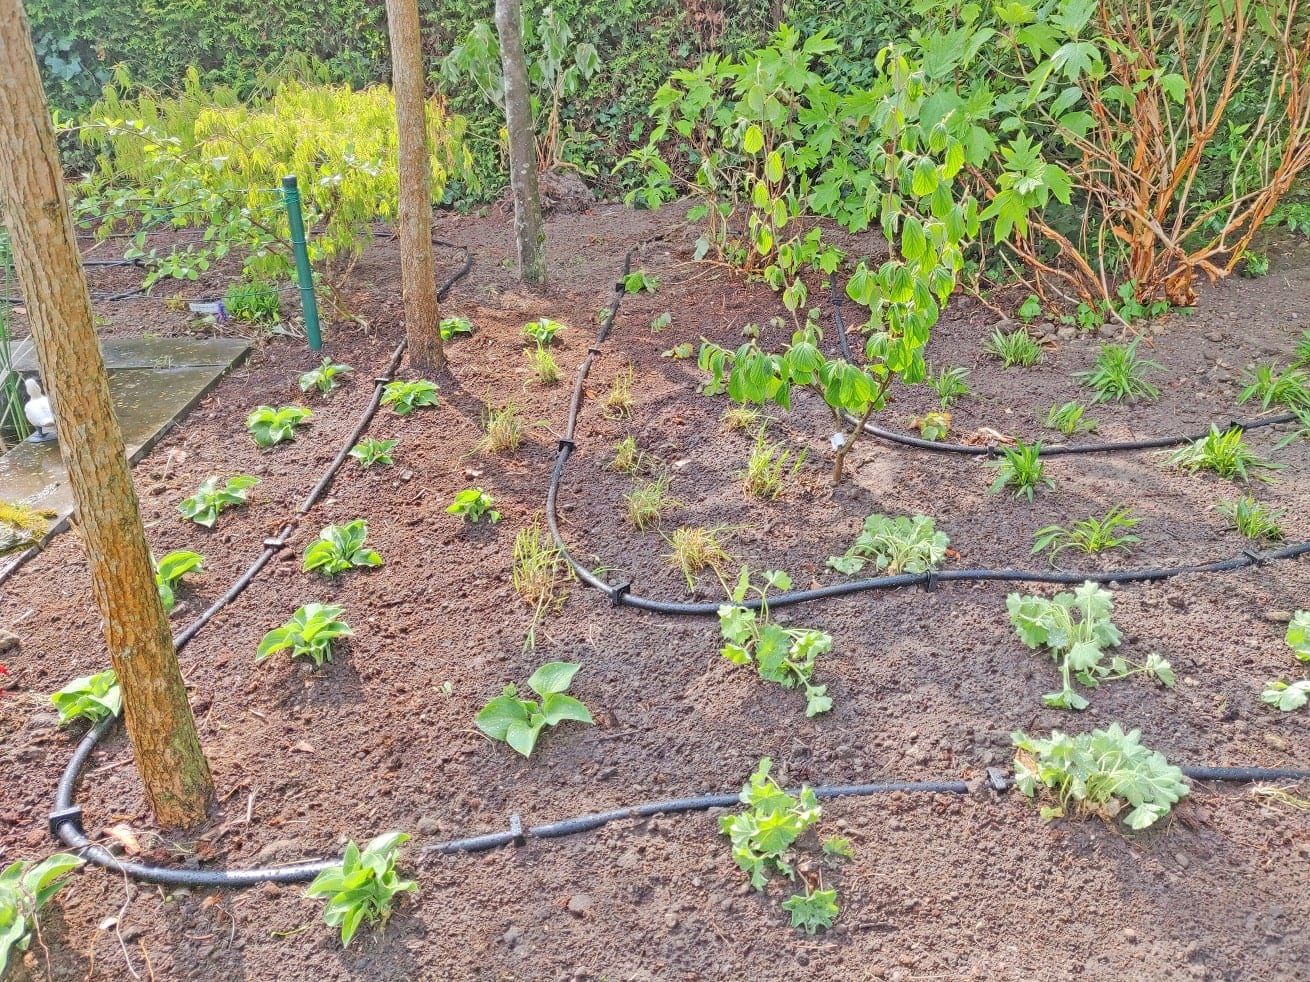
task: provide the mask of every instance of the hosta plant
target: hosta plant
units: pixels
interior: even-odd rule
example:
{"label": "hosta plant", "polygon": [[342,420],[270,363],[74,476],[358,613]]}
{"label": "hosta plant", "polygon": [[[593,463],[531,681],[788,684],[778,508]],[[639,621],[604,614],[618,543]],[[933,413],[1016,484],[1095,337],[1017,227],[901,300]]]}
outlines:
{"label": "hosta plant", "polygon": [[539,347],[546,347],[552,344],[559,333],[565,329],[565,325],[548,318],[541,318],[523,325],[523,335],[525,339],[532,341]]}
{"label": "hosta plant", "polygon": [[313,415],[309,410],[296,406],[286,406],[275,409],[269,406],[260,406],[249,415],[246,425],[257,445],[264,449],[293,439],[295,429],[310,419]]}
{"label": "hosta plant", "polygon": [[220,478],[212,477],[202,482],[196,494],[180,502],[177,507],[183,516],[207,528],[212,528],[219,513],[229,507],[246,504],[249,489],[259,483],[258,478],[247,475],[238,475],[229,479],[220,487]]}
{"label": "hosta plant", "polygon": [[39,913],[52,898],[68,884],[63,877],[84,863],[80,857],[65,853],[57,853],[33,865],[21,859],[11,863],[0,872],[0,977],[5,977],[10,955],[15,951],[26,951],[37,928]]}
{"label": "hosta plant", "polygon": [[51,695],[51,700],[59,715],[61,727],[81,718],[95,725],[107,717],[119,715],[122,705],[122,693],[115,672],[112,668],[91,676],[76,678],[61,689]]}
{"label": "hosta plant", "polygon": [[390,406],[396,415],[405,416],[420,408],[437,406],[439,387],[431,381],[420,379],[409,381],[395,380],[386,384],[383,390],[382,405]]}
{"label": "hosta plant", "polygon": [[[807,628],[785,629],[769,620],[767,596],[769,590],[775,588],[785,591],[791,589],[791,578],[781,571],[766,571],[759,586],[751,582],[749,567],[743,566],[731,596],[733,603],[721,605],[718,611],[721,634],[725,643],[719,652],[728,660],[739,665],[755,665],[761,678],[778,683],[787,688],[802,688],[806,695],[806,717],[812,717],[832,709],[832,700],[826,693],[826,686],[816,686],[811,681],[817,657],[831,650],[832,636],[824,632]],[[740,606],[752,592],[760,598],[761,606],[758,611]]]}
{"label": "hosta plant", "polygon": [[306,890],[306,897],[329,897],[324,914],[324,922],[332,927],[341,927],[341,945],[348,946],[362,923],[385,925],[391,914],[395,898],[401,893],[418,891],[416,881],[401,879],[396,872],[395,865],[399,846],[410,838],[405,832],[389,832],[374,838],[361,850],[352,840],[347,846],[341,864],[325,870],[318,875]]}
{"label": "hosta plant", "polygon": [[320,365],[313,369],[300,375],[298,382],[300,388],[304,393],[314,388],[321,394],[326,395],[338,386],[337,376],[353,372],[353,367],[347,364],[334,363],[330,357],[324,357]]}
{"label": "hosta plant", "polygon": [[1108,727],[1072,736],[1055,730],[1047,740],[1016,732],[1011,736],[1016,748],[1015,784],[1027,797],[1048,796],[1056,803],[1041,807],[1044,819],[1091,812],[1111,820],[1122,815],[1125,825],[1136,830],[1147,828],[1169,813],[1171,807],[1189,792],[1181,770],[1170,764],[1163,755],[1141,744],[1138,730],[1125,733],[1117,722]]}
{"label": "hosta plant", "polygon": [[439,328],[442,342],[448,342],[459,336],[471,335],[475,329],[471,321],[464,317],[454,316],[440,319]]}
{"label": "hosta plant", "polygon": [[833,556],[828,559],[828,566],[849,576],[861,572],[870,561],[878,571],[893,575],[904,573],[921,573],[937,568],[945,557],[949,542],[945,533],[936,530],[933,519],[923,515],[890,517],[881,513],[866,516],[861,534],[843,556]]}
{"label": "hosta plant", "polygon": [[340,617],[345,612],[341,606],[311,603],[299,608],[287,623],[267,633],[259,644],[255,662],[260,662],[280,651],[291,648],[291,657],[309,657],[317,667],[332,659],[332,645],[336,639],[353,635],[353,629]]}
{"label": "hosta plant", "polygon": [[477,523],[485,515],[494,524],[500,520],[501,514],[492,508],[493,500],[491,496],[480,488],[470,488],[457,493],[452,504],[447,507],[447,513],[460,516],[470,523]]}
{"label": "hosta plant", "polygon": [[361,467],[368,468],[376,464],[390,466],[394,464],[392,453],[399,440],[382,440],[370,437],[366,437],[350,450],[349,455],[358,461]]}
{"label": "hosta plant", "polygon": [[475,721],[478,728],[492,739],[504,742],[525,757],[529,757],[542,730],[568,720],[589,724],[593,722],[591,714],[581,701],[566,694],[575,675],[581,666],[575,663],[553,662],[540,666],[527,681],[528,686],[542,701],[520,698],[516,686],[512,683],[506,685],[501,695],[491,700],[478,714]]}
{"label": "hosta plant", "polygon": [[165,611],[172,611],[175,605],[175,588],[181,577],[190,572],[198,572],[202,570],[204,559],[202,555],[193,551],[175,550],[158,560],[152,560],[157,588]]}
{"label": "hosta plant", "polygon": [[364,519],[356,519],[342,526],[329,525],[320,532],[319,537],[306,548],[303,559],[303,569],[307,572],[317,570],[329,576],[357,567],[374,567],[382,565],[383,560],[375,550],[366,548],[367,525]]}
{"label": "hosta plant", "polygon": [[631,294],[645,292],[654,293],[659,287],[659,278],[642,270],[637,270],[626,275],[624,279],[625,292]]}

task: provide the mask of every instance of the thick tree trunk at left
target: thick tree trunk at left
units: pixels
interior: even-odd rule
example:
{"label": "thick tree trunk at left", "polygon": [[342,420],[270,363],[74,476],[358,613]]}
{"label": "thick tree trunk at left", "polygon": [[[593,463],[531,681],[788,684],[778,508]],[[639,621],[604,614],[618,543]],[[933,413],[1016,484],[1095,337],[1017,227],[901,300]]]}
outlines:
{"label": "thick tree trunk at left", "polygon": [[417,0],[386,0],[398,134],[399,215],[398,220],[402,289],[410,365],[423,370],[440,368],[444,363],[431,236],[432,211],[430,154],[427,137],[425,81]]}
{"label": "thick tree trunk at left", "polygon": [[544,228],[541,211],[535,130],[531,110],[529,83],[523,46],[520,0],[495,0],[495,17],[501,54],[505,108],[509,150],[510,183],[514,206],[514,232],[522,282],[534,285],[544,285],[547,278]]}
{"label": "thick tree trunk at left", "polygon": [[167,827],[185,827],[205,819],[214,791],[177,662],[170,627],[158,595],[124,445],[110,402],[107,376],[94,331],[88,290],[80,261],[55,146],[55,138],[20,0],[0,0],[0,197],[42,373],[55,412],[58,437],[76,508],[76,519],[90,567],[94,598],[101,614],[110,659],[122,687],[125,720],[135,759],[155,818]]}

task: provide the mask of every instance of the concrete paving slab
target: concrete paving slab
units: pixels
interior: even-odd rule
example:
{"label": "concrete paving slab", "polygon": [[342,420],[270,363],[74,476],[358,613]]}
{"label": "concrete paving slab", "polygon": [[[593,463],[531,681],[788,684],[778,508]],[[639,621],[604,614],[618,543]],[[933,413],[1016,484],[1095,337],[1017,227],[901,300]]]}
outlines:
{"label": "concrete paving slab", "polygon": [[[181,338],[173,337],[145,338],[131,337],[101,339],[100,346],[108,370],[141,369],[167,369],[181,367],[216,366],[229,366],[250,347],[246,341],[230,338]],[[30,339],[26,339],[12,349],[11,357],[14,370],[30,374],[39,370],[35,349]]]}

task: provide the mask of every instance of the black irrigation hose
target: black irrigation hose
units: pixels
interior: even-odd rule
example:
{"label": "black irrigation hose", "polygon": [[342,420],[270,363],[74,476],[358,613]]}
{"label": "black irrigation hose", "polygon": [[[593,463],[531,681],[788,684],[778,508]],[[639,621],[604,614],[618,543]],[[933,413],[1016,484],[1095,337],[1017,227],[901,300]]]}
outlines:
{"label": "black irrigation hose", "polygon": [[[1091,443],[1070,445],[1040,445],[1039,456],[1048,456],[1137,451],[1172,447],[1202,439],[1210,434],[1208,429],[1197,433],[1151,438],[1135,441]],[[932,441],[905,433],[886,429],[868,421],[863,432],[885,441],[938,453],[978,456],[999,456],[1004,449],[996,444],[980,445],[954,444]],[[1237,429],[1245,431],[1297,421],[1297,414],[1289,412],[1253,420],[1234,419],[1225,424],[1225,429]],[[842,356],[846,361],[854,363],[841,310],[843,301],[834,281],[832,287],[833,314]],[[847,422],[856,422],[847,414]]]}

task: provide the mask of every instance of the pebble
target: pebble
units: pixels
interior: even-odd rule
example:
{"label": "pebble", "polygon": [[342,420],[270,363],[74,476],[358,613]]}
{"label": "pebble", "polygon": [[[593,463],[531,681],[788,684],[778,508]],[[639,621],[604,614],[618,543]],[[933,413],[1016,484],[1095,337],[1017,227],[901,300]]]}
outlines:
{"label": "pebble", "polygon": [[1137,931],[1131,928],[1125,928],[1123,931],[1123,935],[1126,941],[1130,943],[1136,943],[1139,937]]}
{"label": "pebble", "polygon": [[1066,325],[1059,328],[1056,333],[1057,339],[1066,341],[1074,339],[1077,335],[1077,331],[1075,327]]}
{"label": "pebble", "polygon": [[1280,751],[1285,752],[1290,748],[1287,740],[1273,733],[1264,733],[1263,738],[1264,742],[1272,748]]}
{"label": "pebble", "polygon": [[0,630],[0,653],[19,650],[21,643],[21,639],[19,635],[7,630]]}
{"label": "pebble", "polygon": [[433,835],[438,834],[440,830],[440,826],[437,820],[430,816],[424,816],[417,821],[416,826],[419,833],[425,835]]}
{"label": "pebble", "polygon": [[585,894],[576,894],[570,898],[567,907],[568,911],[575,916],[581,918],[591,909],[592,901],[589,895]]}
{"label": "pebble", "polygon": [[523,935],[522,929],[515,925],[510,925],[503,935],[503,939],[507,945],[514,946],[520,941]]}
{"label": "pebble", "polygon": [[1288,623],[1292,617],[1292,611],[1277,609],[1266,610],[1264,616],[1264,620],[1276,623]]}
{"label": "pebble", "polygon": [[1190,858],[1185,852],[1177,852],[1174,857],[1175,861],[1181,868],[1186,869],[1190,866]]}

